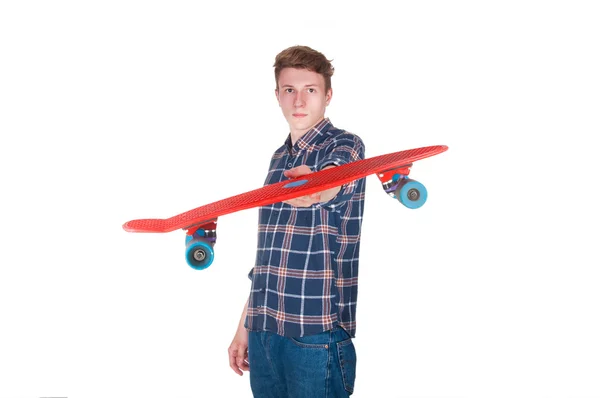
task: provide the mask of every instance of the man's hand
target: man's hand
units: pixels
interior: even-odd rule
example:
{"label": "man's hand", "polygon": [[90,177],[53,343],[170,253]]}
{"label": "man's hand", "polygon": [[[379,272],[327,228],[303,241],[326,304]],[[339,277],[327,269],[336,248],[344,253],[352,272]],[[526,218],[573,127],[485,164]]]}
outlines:
{"label": "man's hand", "polygon": [[[335,187],[330,189],[312,194],[284,201],[284,203],[297,207],[309,207],[316,203],[327,202],[334,198],[342,187]],[[312,173],[309,167],[305,165],[303,165],[284,171],[284,176],[290,178],[295,178]],[[332,165],[324,168],[323,170],[331,168],[336,166]]]}
{"label": "man's hand", "polygon": [[243,375],[243,371],[249,371],[248,356],[248,332],[243,326],[239,328],[228,350],[230,367],[232,368],[234,372],[241,376]]}
{"label": "man's hand", "polygon": [[244,326],[244,322],[246,317],[248,305],[248,301],[247,301],[242,312],[236,333],[228,350],[230,367],[232,368],[234,372],[241,376],[243,375],[243,371],[249,371],[248,354],[248,332]]}

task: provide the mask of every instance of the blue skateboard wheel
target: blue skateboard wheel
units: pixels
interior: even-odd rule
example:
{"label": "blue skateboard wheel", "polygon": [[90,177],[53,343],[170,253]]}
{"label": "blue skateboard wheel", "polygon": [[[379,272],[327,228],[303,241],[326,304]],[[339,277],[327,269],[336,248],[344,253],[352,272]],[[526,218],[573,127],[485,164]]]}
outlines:
{"label": "blue skateboard wheel", "polygon": [[416,209],[422,206],[426,202],[427,198],[427,191],[424,185],[417,181],[409,179],[405,179],[405,180],[401,182],[395,193],[396,197],[402,204],[408,208],[412,209]]}
{"label": "blue skateboard wheel", "polygon": [[207,268],[212,264],[214,257],[214,252],[211,244],[207,242],[202,239],[190,239],[186,238],[186,260],[189,266],[196,270],[203,270]]}

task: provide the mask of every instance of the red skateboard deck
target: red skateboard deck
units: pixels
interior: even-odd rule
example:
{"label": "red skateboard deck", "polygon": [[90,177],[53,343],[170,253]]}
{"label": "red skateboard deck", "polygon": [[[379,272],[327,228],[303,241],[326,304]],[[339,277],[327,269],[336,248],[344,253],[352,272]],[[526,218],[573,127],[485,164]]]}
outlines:
{"label": "red skateboard deck", "polygon": [[427,191],[421,183],[407,178],[413,162],[439,154],[449,149],[444,144],[401,151],[364,159],[277,183],[208,204],[166,219],[143,219],[128,221],[122,226],[126,232],[144,232],[165,233],[180,229],[187,230],[187,245],[186,256],[189,265],[196,269],[204,269],[210,265],[214,256],[212,248],[216,240],[216,221],[219,216],[251,208],[268,205],[311,194],[342,185],[375,173],[380,180],[385,191],[391,196],[396,198],[408,208],[417,208],[422,206],[427,198]]}

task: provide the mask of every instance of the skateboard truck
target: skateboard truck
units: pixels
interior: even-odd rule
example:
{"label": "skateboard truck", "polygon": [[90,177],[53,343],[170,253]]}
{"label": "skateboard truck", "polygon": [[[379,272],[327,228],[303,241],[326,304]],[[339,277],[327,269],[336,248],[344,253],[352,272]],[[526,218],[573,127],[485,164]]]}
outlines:
{"label": "skateboard truck", "polygon": [[188,265],[197,270],[202,270],[208,267],[212,264],[214,257],[214,250],[213,248],[216,242],[216,230],[217,218],[208,222],[186,228],[186,258]]}
{"label": "skateboard truck", "polygon": [[424,185],[419,182],[408,177],[412,163],[377,173],[379,179],[385,192],[392,197],[398,200],[407,208],[414,209],[421,207],[427,201],[427,191]]}

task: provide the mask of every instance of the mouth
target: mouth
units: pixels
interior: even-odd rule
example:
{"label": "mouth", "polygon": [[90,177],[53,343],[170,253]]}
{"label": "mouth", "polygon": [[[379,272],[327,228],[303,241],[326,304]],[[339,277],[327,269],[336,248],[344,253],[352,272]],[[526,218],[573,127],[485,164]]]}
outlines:
{"label": "mouth", "polygon": [[298,118],[302,118],[307,116],[307,114],[298,113],[294,113],[293,115],[292,113],[292,116]]}

